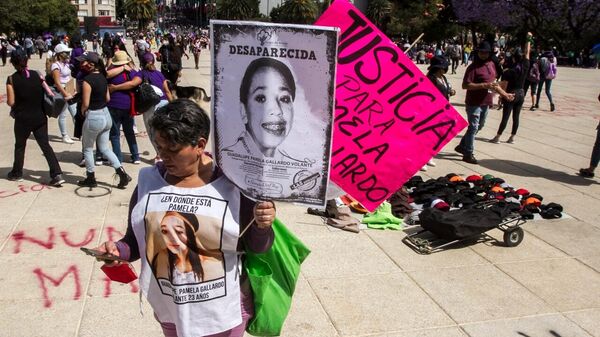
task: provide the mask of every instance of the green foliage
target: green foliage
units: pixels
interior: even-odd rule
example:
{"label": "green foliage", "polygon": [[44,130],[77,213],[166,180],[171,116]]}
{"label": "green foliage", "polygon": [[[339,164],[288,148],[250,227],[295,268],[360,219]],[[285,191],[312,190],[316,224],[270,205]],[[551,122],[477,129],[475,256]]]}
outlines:
{"label": "green foliage", "polygon": [[63,30],[70,34],[76,33],[79,24],[78,21],[76,8],[71,4],[69,0],[1,0],[0,3],[0,32],[15,32],[21,34],[39,34],[46,31],[56,31]]}
{"label": "green foliage", "polygon": [[156,14],[156,5],[154,0],[125,0],[124,5],[124,9],[126,14],[129,19],[134,20],[138,22],[138,29],[142,30],[146,27],[149,22],[153,20]]}
{"label": "green foliage", "polygon": [[370,0],[365,14],[369,20],[375,24],[379,28],[385,32],[386,26],[390,19],[390,15],[392,11],[392,4],[387,0]]}
{"label": "green foliage", "polygon": [[278,7],[274,16],[273,13],[274,9],[271,13],[271,17],[274,22],[301,24],[313,24],[319,13],[319,8],[314,0],[287,0],[282,6]]}
{"label": "green foliage", "polygon": [[116,19],[119,20],[123,20],[125,17],[126,13],[124,8],[125,0],[116,0],[115,3]]}
{"label": "green foliage", "polygon": [[259,0],[221,0],[217,3],[216,14],[216,18],[220,19],[231,20],[249,20],[253,18],[258,16],[259,11],[258,6]]}

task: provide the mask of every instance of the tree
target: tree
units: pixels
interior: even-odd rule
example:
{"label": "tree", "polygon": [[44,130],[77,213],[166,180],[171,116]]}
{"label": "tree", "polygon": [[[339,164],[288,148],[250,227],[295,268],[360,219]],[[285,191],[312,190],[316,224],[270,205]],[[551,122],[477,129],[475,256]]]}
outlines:
{"label": "tree", "polygon": [[142,30],[146,27],[149,22],[153,20],[156,14],[156,5],[154,0],[125,0],[124,5],[124,9],[126,14],[129,19],[134,20],[138,22],[138,29]]}
{"label": "tree", "polygon": [[600,1],[594,0],[503,0],[491,1],[469,0],[451,0],[455,15],[459,22],[474,31],[492,31],[496,29],[516,35],[523,34],[528,31],[532,31],[536,39],[541,42],[547,48],[556,46],[560,51],[575,50],[591,46],[597,38],[598,26],[600,19]]}
{"label": "tree", "polygon": [[258,1],[240,0],[221,0],[217,3],[216,16],[218,19],[235,20],[248,20],[254,17],[258,16]]}
{"label": "tree", "polygon": [[385,32],[386,26],[389,21],[392,10],[392,4],[387,0],[370,0],[365,14],[369,20],[373,23],[380,29]]}
{"label": "tree", "polygon": [[116,20],[122,21],[125,17],[126,13],[124,8],[124,4],[125,0],[116,0],[115,3]]}
{"label": "tree", "polygon": [[271,16],[273,21],[283,23],[306,24],[312,24],[316,20],[319,13],[319,8],[314,0],[287,0],[278,9],[276,13],[276,17]]}
{"label": "tree", "polygon": [[78,22],[76,9],[69,0],[2,0],[0,3],[0,15],[3,19],[0,22],[0,32],[7,32],[14,31],[20,34],[38,34],[47,31],[52,31],[63,30],[70,34],[76,33],[78,26]]}

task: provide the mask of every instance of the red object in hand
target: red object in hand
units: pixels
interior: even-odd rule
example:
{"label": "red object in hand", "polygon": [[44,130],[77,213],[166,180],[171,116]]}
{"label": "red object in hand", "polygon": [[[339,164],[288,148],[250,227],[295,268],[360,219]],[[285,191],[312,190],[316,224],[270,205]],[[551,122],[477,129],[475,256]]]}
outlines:
{"label": "red object in hand", "polygon": [[110,280],[123,283],[130,283],[138,278],[133,268],[130,264],[126,263],[122,263],[115,266],[109,266],[105,264],[101,268],[102,270],[107,276]]}

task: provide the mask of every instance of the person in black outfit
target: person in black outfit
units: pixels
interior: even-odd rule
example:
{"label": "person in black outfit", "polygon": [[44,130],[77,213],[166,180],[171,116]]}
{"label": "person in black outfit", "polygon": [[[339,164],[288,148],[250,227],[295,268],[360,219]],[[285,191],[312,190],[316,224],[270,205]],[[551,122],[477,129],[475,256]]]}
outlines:
{"label": "person in black outfit", "polygon": [[25,150],[28,137],[33,134],[45,157],[49,166],[51,180],[48,185],[60,187],[65,182],[62,176],[62,171],[52,148],[49,144],[47,118],[43,111],[44,88],[42,80],[39,74],[35,72],[30,72],[27,68],[28,57],[25,49],[19,48],[11,53],[11,63],[17,71],[9,76],[6,83],[7,91],[7,103],[11,108],[11,115],[15,120],[14,128],[15,140],[14,161],[12,170],[8,174],[7,179],[13,181],[22,181]]}
{"label": "person in black outfit", "polygon": [[501,87],[506,87],[505,91],[509,93],[513,93],[515,97],[513,101],[509,101],[503,100],[503,113],[501,122],[497,134],[490,142],[495,143],[499,143],[499,139],[506,127],[511,114],[513,115],[513,120],[511,136],[508,138],[507,143],[513,144],[518,129],[520,114],[524,101],[524,87],[530,67],[530,51],[531,47],[530,42],[532,34],[528,33],[524,52],[519,47],[515,50],[509,63],[509,67],[502,75]]}
{"label": "person in black outfit", "polygon": [[161,64],[161,72],[171,83],[176,84],[179,77],[180,72],[182,68],[182,52],[181,48],[177,45],[173,36],[169,34],[167,39],[163,40],[163,45],[159,48],[159,52]]}
{"label": "person in black outfit", "polygon": [[437,56],[432,58],[428,70],[427,76],[428,78],[444,96],[448,101],[451,96],[455,95],[455,90],[451,86],[445,76],[448,70],[449,66],[448,62],[446,58],[441,56]]}

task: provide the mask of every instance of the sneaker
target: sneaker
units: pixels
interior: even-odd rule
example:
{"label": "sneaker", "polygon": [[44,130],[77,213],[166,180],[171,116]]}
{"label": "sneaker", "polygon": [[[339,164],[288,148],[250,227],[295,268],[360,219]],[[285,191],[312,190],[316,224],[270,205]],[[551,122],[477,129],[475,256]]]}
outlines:
{"label": "sneaker", "polygon": [[435,167],[436,167],[436,163],[432,160],[434,159],[430,159],[427,163],[426,165],[428,166]]}
{"label": "sneaker", "polygon": [[134,160],[132,160],[132,163],[136,165],[142,164],[140,163],[142,162],[138,159]]}
{"label": "sneaker", "polygon": [[512,144],[514,143],[514,135],[512,135],[508,138],[507,143]]}
{"label": "sneaker", "polygon": [[48,185],[57,187],[61,187],[64,182],[65,184],[65,180],[63,178],[61,174],[59,174],[57,175],[51,179],[51,180],[48,184]]}
{"label": "sneaker", "polygon": [[555,106],[552,102],[550,105],[551,106],[550,110],[551,112],[555,111]]}
{"label": "sneaker", "polygon": [[532,105],[529,110],[531,111],[535,111],[536,109],[534,105]]}
{"label": "sneaker", "polygon": [[425,165],[419,170],[425,172],[428,170],[427,165]]}
{"label": "sneaker", "polygon": [[102,166],[103,164],[103,158],[96,158],[95,161],[95,165],[98,166]]}
{"label": "sneaker", "polygon": [[62,142],[69,144],[73,144],[74,142],[70,137],[69,135],[64,135],[62,138]]}
{"label": "sneaker", "polygon": [[459,145],[455,147],[454,150],[455,151],[461,154],[464,154],[465,152],[460,145]]}
{"label": "sneaker", "polygon": [[539,108],[539,104],[536,103],[534,106],[536,110],[537,109]]}
{"label": "sneaker", "polygon": [[462,160],[465,162],[472,164],[478,164],[478,162],[476,158],[471,154],[467,154],[469,155],[464,155]]}
{"label": "sneaker", "polygon": [[499,141],[499,136],[496,136],[488,141],[491,143],[497,144],[501,141]]}
{"label": "sneaker", "polygon": [[12,181],[20,182],[23,181],[23,177],[15,174],[12,171],[7,174],[7,180]]}
{"label": "sneaker", "polygon": [[86,167],[86,162],[84,158],[82,158],[78,165],[78,166],[83,168]]}

